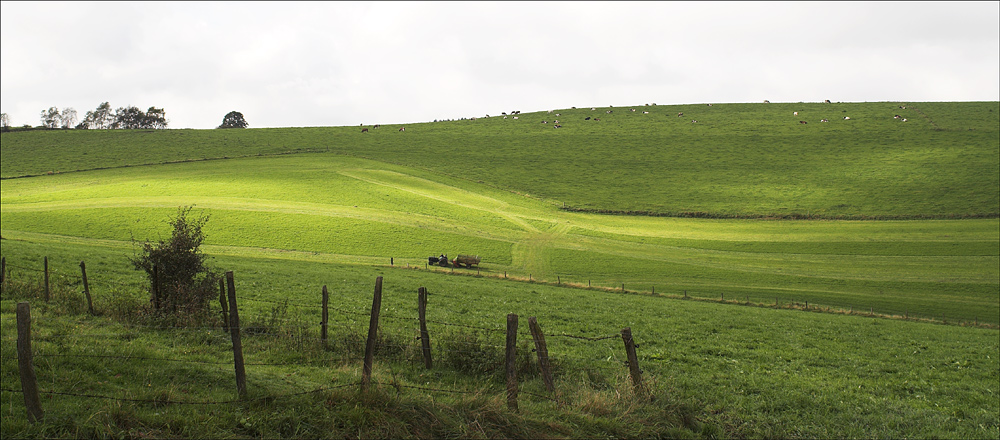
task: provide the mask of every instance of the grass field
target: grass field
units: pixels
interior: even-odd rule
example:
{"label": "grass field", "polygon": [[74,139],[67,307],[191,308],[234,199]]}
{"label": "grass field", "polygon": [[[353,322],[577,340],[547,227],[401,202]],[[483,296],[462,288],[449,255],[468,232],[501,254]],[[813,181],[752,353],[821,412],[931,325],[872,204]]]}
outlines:
{"label": "grass field", "polygon": [[486,273],[605,287],[625,285],[630,290],[712,297],[750,297],[755,302],[796,302],[914,316],[946,316],[962,320],[1000,324],[998,226],[997,219],[910,221],[817,221],[719,220],[600,215],[563,211],[549,204],[468,181],[448,179],[435,173],[327,153],[236,159],[223,162],[202,162],[102,170],[3,181],[3,236],[12,239],[39,234],[124,241],[162,238],[167,232],[166,220],[182,205],[212,216],[206,230],[209,245],[251,249],[268,249],[325,254],[339,262],[388,263],[423,267],[428,255],[468,253],[482,256]]}
{"label": "grass field", "polygon": [[[496,117],[409,125],[404,133],[389,125],[362,135],[358,126],[237,130],[95,131],[4,132],[4,157],[0,177],[188,160],[309,151],[327,151],[428,170],[540,198],[551,203],[583,209],[681,214],[702,213],[717,216],[780,216],[934,218],[1000,215],[1000,152],[1000,106],[997,102],[904,104],[884,103],[813,103],[685,105],[624,108],[569,109],[521,114],[517,120]],[[553,121],[559,120],[563,128],[553,129]]]}
{"label": "grass field", "polygon": [[[601,337],[631,326],[641,343],[640,360],[662,400],[651,407],[614,395],[627,389],[618,339],[596,344],[567,339],[551,348],[574,402],[564,409],[533,401],[527,415],[503,415],[502,398],[468,401],[412,392],[376,414],[302,409],[320,403],[309,397],[293,398],[288,408],[241,406],[205,413],[181,406],[147,407],[110,402],[95,411],[77,400],[51,399],[57,422],[28,427],[18,393],[3,392],[3,432],[62,437],[131,435],[242,437],[383,437],[404,435],[408,424],[430,436],[483,437],[711,437],[721,432],[732,437],[907,437],[996,438],[999,347],[995,329],[927,322],[1000,324],[1000,106],[990,103],[945,103],[781,104],[732,104],[569,109],[501,117],[384,127],[363,135],[357,126],[244,130],[52,131],[2,133],[0,248],[15,278],[37,280],[42,258],[48,256],[66,292],[79,305],[78,262],[86,260],[104,316],[88,319],[72,307],[40,306],[40,335],[110,332],[109,352],[150,345],[149,357],[175,357],[191,351],[217,360],[222,353],[191,348],[219,342],[203,335],[165,344],[170,337],[154,330],[138,337],[109,318],[120,304],[142,304],[144,285],[126,261],[136,240],[167,238],[169,218],[185,205],[209,217],[205,249],[215,266],[236,272],[249,321],[261,324],[275,319],[315,330],[319,288],[329,284],[343,310],[366,310],[374,276],[386,276],[385,314],[412,316],[417,286],[432,290],[431,320],[500,329],[507,312],[536,317],[551,332]],[[185,365],[160,376],[148,362],[131,365],[123,377],[147,377],[149,389],[108,379],[100,364],[84,364],[82,373],[61,377],[78,359],[41,358],[49,389],[69,389],[95,376],[94,392],[149,396],[166,387],[169,401],[181,396],[177,378],[205,375],[199,399],[222,399],[220,368]],[[453,386],[468,390],[491,383],[487,372],[463,372],[460,360],[428,380],[405,350],[384,363],[381,378],[415,386]],[[263,396],[324,386],[331,370],[265,368],[250,377]],[[293,338],[249,341],[256,359],[322,362],[330,354]],[[17,389],[10,319],[16,299],[3,295],[3,388]],[[435,431],[429,419],[407,413],[409,407],[435,407],[433,416],[460,427],[493,416],[492,432]],[[424,268],[427,255],[479,254],[484,260],[479,271],[463,269]],[[385,321],[384,332],[402,345],[412,347],[412,320]],[[88,354],[102,348],[90,343],[44,344],[38,350]],[[360,365],[333,363],[334,381],[355,381]],[[364,331],[367,316],[339,316],[349,335]],[[867,312],[911,318],[901,320],[867,318]],[[525,389],[541,392],[538,377],[528,377]],[[257,431],[245,427],[247,418],[259,418]]]}
{"label": "grass field", "polygon": [[[335,264],[284,255],[242,257],[214,254],[212,266],[235,270],[244,323],[265,326],[282,300],[292,305],[277,321],[293,330],[304,324],[312,339],[300,340],[247,335],[244,341],[249,363],[308,363],[284,367],[248,366],[249,387],[264,395],[296,392],[358,379],[360,362],[337,363],[347,352],[315,350],[320,286],[328,285],[332,294],[334,335],[364,335],[374,276],[384,276],[383,334],[415,352],[413,334],[416,288],[424,285],[432,294],[427,316],[431,321],[498,329],[484,333],[488,346],[502,346],[505,313],[536,316],[549,337],[549,352],[559,367],[556,384],[576,399],[564,413],[545,400],[523,396],[521,421],[529,426],[548,416],[553,427],[577,423],[576,435],[540,430],[554,436],[643,436],[623,424],[635,412],[614,407],[609,396],[600,408],[588,407],[575,392],[614,393],[628,388],[620,339],[592,342],[553,336],[566,333],[591,337],[614,335],[624,326],[633,328],[645,377],[670,405],[683,405],[698,421],[722,427],[732,437],[905,437],[988,438],[997,433],[998,341],[995,330],[702,302],[645,295],[628,295],[484,278],[448,276],[420,270]],[[19,393],[4,393],[4,431],[65,436],[97,429],[104,424],[142,428],[161,435],[193,435],[199,422],[224,431],[215,436],[248,436],[238,422],[242,418],[257,419],[264,436],[333,437],[343,424],[372,434],[376,428],[332,408],[318,412],[308,409],[322,402],[306,397],[287,405],[213,407],[210,415],[184,406],[127,405],[59,395],[44,401],[48,412],[66,417],[41,432],[25,424]],[[231,400],[232,367],[137,361],[113,367],[83,358],[37,357],[43,389],[161,400]],[[35,299],[37,351],[44,354],[117,355],[226,363],[226,342],[221,332],[161,332],[125,327],[81,314],[64,317]],[[24,262],[47,252],[55,278],[79,288],[77,260],[86,257],[96,304],[106,314],[125,298],[141,303],[142,296],[119,291],[115,285],[141,285],[141,277],[123,264],[130,247],[118,242],[6,242],[2,251]],[[375,381],[483,392],[502,402],[503,377],[453,372],[459,368],[439,357],[436,378],[428,379],[418,358],[407,361],[390,355],[376,364]],[[16,388],[11,319],[15,298],[2,301],[4,388]],[[432,407],[450,402],[449,395],[406,389],[400,403]],[[437,356],[447,355],[445,343],[456,327],[431,323],[430,328]],[[524,391],[545,394],[538,376],[522,378]],[[278,427],[290,420],[303,422],[297,435],[282,434]],[[600,427],[572,417],[621,417]],[[39,273],[16,269],[15,276],[38,278]],[[101,335],[102,344],[94,345],[86,335]],[[84,302],[75,289],[77,311]],[[349,401],[350,393],[332,397]],[[308,366],[318,361],[329,368]]]}

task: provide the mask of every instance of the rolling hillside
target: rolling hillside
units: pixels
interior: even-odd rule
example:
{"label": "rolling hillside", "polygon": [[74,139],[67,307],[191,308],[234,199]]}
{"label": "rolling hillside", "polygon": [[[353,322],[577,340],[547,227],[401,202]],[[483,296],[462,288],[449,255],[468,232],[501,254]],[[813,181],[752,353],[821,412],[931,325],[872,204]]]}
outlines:
{"label": "rolling hillside", "polygon": [[630,211],[669,215],[744,216],[802,216],[853,218],[924,218],[995,217],[1000,214],[1000,153],[1000,108],[996,102],[968,103],[833,103],[731,104],[569,109],[486,118],[407,125],[405,133],[390,124],[363,134],[359,127],[328,127],[234,130],[192,130],[88,132],[72,131],[3,133],[2,177],[176,161],[310,151],[322,151],[415,167],[536,197],[557,205],[589,210]]}
{"label": "rolling hillside", "polygon": [[[3,175],[55,173],[3,180],[3,236],[11,238],[40,234],[113,240],[152,239],[164,233],[164,219],[179,206],[194,206],[211,216],[208,244],[225,249],[275,249],[326,255],[329,261],[423,266],[428,255],[470,253],[484,257],[483,270],[494,275],[701,297],[751,297],[760,302],[799,302],[900,315],[939,316],[1000,324],[1000,236],[996,217],[1000,196],[995,103],[911,104],[865,104],[749,104],[636,107],[631,109],[572,109],[483,119],[416,124],[403,133],[389,126],[363,133],[356,127],[134,132],[70,131],[3,133]],[[620,211],[651,209],[660,214],[765,217],[754,221],[593,215],[585,209]],[[906,221],[768,221],[766,217],[902,218]],[[687,196],[651,198],[664,192],[688,192]],[[858,183],[859,176],[878,176],[879,183]],[[802,124],[797,121],[820,117],[831,122]],[[893,112],[909,115],[906,122],[893,118]],[[917,221],[913,218],[963,219]]]}
{"label": "rolling hillside", "polygon": [[[1000,106],[992,103],[793,103],[578,108],[405,126],[331,127],[230,130],[3,132],[0,145],[0,251],[17,283],[37,284],[39,264],[48,256],[60,290],[50,305],[24,290],[2,294],[3,432],[35,437],[502,437],[750,437],[754,438],[995,437],[1000,427],[997,411],[1000,303]],[[132,325],[114,318],[149,301],[141,275],[127,264],[137,241],[165,238],[179,206],[208,217],[204,249],[214,267],[236,271],[243,315],[257,333],[247,335],[251,382],[260,400],[230,404],[231,367],[225,335],[213,327],[180,331]],[[567,400],[560,406],[546,399],[538,375],[524,377],[524,412],[506,412],[491,357],[506,313],[536,316],[549,334],[562,335],[550,347]],[[13,308],[22,299],[37,307],[41,378],[46,389],[119,396],[103,400],[49,395],[46,423],[27,424],[17,384]],[[391,348],[375,369],[382,396],[373,401],[329,388],[357,383],[360,366],[338,350],[356,350],[375,276],[386,277],[382,342]],[[430,288],[436,356],[447,356],[431,374],[414,360],[413,299],[417,286]],[[629,395],[617,331],[630,326],[641,344],[639,358],[657,399],[640,403]],[[317,348],[318,292],[326,285],[334,295],[337,349]],[[83,315],[78,274],[81,259],[91,271],[99,316]],[[448,269],[426,265],[428,255],[479,254],[480,269]],[[125,352],[136,358],[111,366],[100,358]],[[184,400],[225,402],[210,407],[163,403]],[[460,358],[470,344],[488,360]],[[464,371],[480,361],[484,371]]]}

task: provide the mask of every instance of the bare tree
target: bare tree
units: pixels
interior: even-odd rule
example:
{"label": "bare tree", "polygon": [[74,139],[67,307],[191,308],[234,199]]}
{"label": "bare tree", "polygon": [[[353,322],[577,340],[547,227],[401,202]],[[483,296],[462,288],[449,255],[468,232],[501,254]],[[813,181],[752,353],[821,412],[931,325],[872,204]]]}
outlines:
{"label": "bare tree", "polygon": [[67,129],[75,127],[77,122],[77,113],[75,109],[71,108],[65,108],[61,114],[61,121],[62,127]]}
{"label": "bare tree", "polygon": [[165,116],[165,110],[161,108],[156,108],[155,106],[149,108],[145,114],[145,116],[143,124],[144,128],[162,129],[166,128],[168,122]]}
{"label": "bare tree", "polygon": [[61,117],[60,110],[56,107],[51,107],[47,110],[43,110],[40,115],[42,124],[42,126],[46,128],[53,129],[60,127]]}
{"label": "bare tree", "polygon": [[7,113],[3,113],[1,114],[0,115],[0,128],[5,131],[8,131],[10,127],[10,118],[8,114]]}

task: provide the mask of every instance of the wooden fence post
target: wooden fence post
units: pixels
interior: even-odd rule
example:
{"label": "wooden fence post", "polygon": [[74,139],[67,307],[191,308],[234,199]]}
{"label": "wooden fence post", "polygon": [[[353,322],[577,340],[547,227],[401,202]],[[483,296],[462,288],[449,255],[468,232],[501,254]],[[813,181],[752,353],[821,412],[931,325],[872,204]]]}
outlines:
{"label": "wooden fence post", "polygon": [[227,283],[230,312],[230,330],[232,339],[234,356],[234,364],[238,394],[243,398],[246,394],[246,380],[242,347],[241,341],[239,317],[235,289],[234,276],[232,271],[227,271],[225,275]]}
{"label": "wooden fence post", "polygon": [[88,310],[91,315],[96,315],[93,307],[92,298],[90,293],[88,280],[85,263],[84,261],[81,261],[80,266],[81,268],[84,291],[88,306]]}
{"label": "wooden fence post", "polygon": [[537,322],[537,318],[533,316],[528,318],[529,326],[535,345],[540,369],[542,373],[543,381],[546,387],[549,392],[555,393],[554,383],[548,358],[547,346],[545,340],[544,335]]}
{"label": "wooden fence post", "polygon": [[44,257],[44,288],[45,300],[47,303],[50,299],[49,269],[47,257]]}
{"label": "wooden fence post", "polygon": [[220,278],[219,280],[220,294],[220,303],[223,323],[224,331],[230,331],[228,306],[226,298],[226,291],[225,280]]}
{"label": "wooden fence post", "polygon": [[376,279],[368,336],[364,360],[361,387],[362,392],[366,392],[370,384],[373,359],[377,335],[378,322],[381,306],[382,285],[383,277],[379,275]]}
{"label": "wooden fence post", "polygon": [[513,411],[518,412],[518,404],[517,400],[518,394],[518,388],[516,364],[516,344],[518,321],[518,315],[512,313],[507,315],[506,352],[506,372],[507,400],[508,408]]}
{"label": "wooden fence post", "polygon": [[426,369],[432,369],[432,364],[431,347],[429,338],[429,334],[426,323],[427,291],[423,286],[418,289],[418,312],[420,337],[423,356]]}
{"label": "wooden fence post", "polygon": [[321,342],[324,348],[327,346],[328,334],[328,321],[329,317],[328,308],[328,304],[329,296],[327,286],[323,284],[322,291],[322,301],[321,324]]}
{"label": "wooden fence post", "polygon": [[33,423],[41,420],[43,416],[37,384],[37,380],[33,366],[30,328],[31,320],[29,303],[23,302],[17,304],[16,311],[17,343],[18,366],[20,375],[21,386],[25,405],[27,412],[28,420]]}
{"label": "wooden fence post", "polygon": [[630,327],[626,327],[621,332],[622,337],[625,345],[630,375],[632,380],[635,391],[639,394],[643,394],[645,392],[641,376],[641,370],[639,369],[637,355],[635,350],[635,346]]}

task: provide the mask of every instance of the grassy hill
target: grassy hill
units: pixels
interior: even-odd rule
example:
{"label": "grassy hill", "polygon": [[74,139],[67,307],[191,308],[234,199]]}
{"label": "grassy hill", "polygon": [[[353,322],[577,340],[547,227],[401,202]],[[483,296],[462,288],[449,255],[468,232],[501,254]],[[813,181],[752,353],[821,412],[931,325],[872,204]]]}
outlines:
{"label": "grassy hill", "polygon": [[[886,217],[903,218],[996,217],[1000,212],[1000,158],[1000,106],[995,102],[962,103],[813,103],[692,105],[570,109],[520,114],[517,119],[497,117],[408,125],[404,133],[389,125],[362,134],[359,126],[236,130],[185,130],[110,132],[59,131],[3,133],[2,177],[186,160],[309,151],[324,151],[416,167],[536,197],[560,205],[589,210],[634,211],[672,215],[699,213],[710,216],[806,216],[852,218]],[[557,119],[563,128],[553,128]]]}
{"label": "grassy hill", "polygon": [[[0,249],[20,280],[36,281],[39,262],[48,255],[65,286],[58,296],[78,306],[40,305],[40,352],[74,355],[43,359],[48,390],[69,390],[84,382],[93,392],[172,401],[226,399],[224,366],[183,364],[164,373],[156,362],[137,359],[119,372],[76,358],[105,353],[91,340],[58,342],[73,330],[110,336],[106,352],[142,350],[136,358],[177,358],[194,352],[209,362],[225,362],[222,333],[175,337],[169,331],[132,329],[115,321],[116,309],[143,304],[142,281],[126,264],[132,241],[165,237],[168,219],[182,205],[208,215],[206,251],[219,267],[236,271],[249,322],[281,331],[247,337],[257,363],[303,362],[323,368],[263,366],[250,377],[265,403],[223,405],[207,412],[184,405],[126,404],[114,400],[94,410],[89,399],[51,399],[56,420],[32,427],[25,424],[19,394],[3,391],[4,431],[34,436],[390,437],[647,437],[995,437],[1000,427],[995,399],[999,352],[995,328],[929,324],[927,320],[1000,325],[1000,107],[994,103],[822,104],[731,104],[580,109],[407,125],[404,133],[389,125],[362,134],[359,127],[135,131],[40,131],[1,134]],[[567,338],[550,348],[562,368],[557,378],[571,400],[567,407],[529,399],[521,415],[507,413],[491,366],[468,372],[469,358],[448,361],[430,378],[413,359],[412,303],[419,285],[433,291],[432,314],[448,338],[476,345],[489,360],[502,339],[468,340],[471,328],[499,328],[507,312],[536,317],[553,334],[604,336],[629,325],[641,341],[640,362],[653,384],[658,403],[634,401],[621,366],[620,338],[594,344]],[[345,391],[274,398],[356,380],[360,366],[314,344],[318,290],[329,284],[342,311],[340,339],[353,342],[366,324],[372,279],[380,274],[388,280],[384,313],[401,319],[382,324],[392,349],[377,372],[385,399],[372,402]],[[35,296],[4,292],[0,306],[3,322],[3,389],[17,389],[11,323],[14,302]],[[79,314],[79,260],[94,272],[102,316],[91,318]],[[471,253],[484,257],[480,271],[442,269],[424,266],[427,255]],[[444,388],[477,396],[468,400],[411,387]],[[538,376],[527,375],[525,390],[544,395]],[[193,374],[207,391],[177,384]],[[911,318],[907,320],[871,319],[869,313]],[[116,375],[147,378],[146,388]],[[466,350],[441,346],[442,355]]]}

